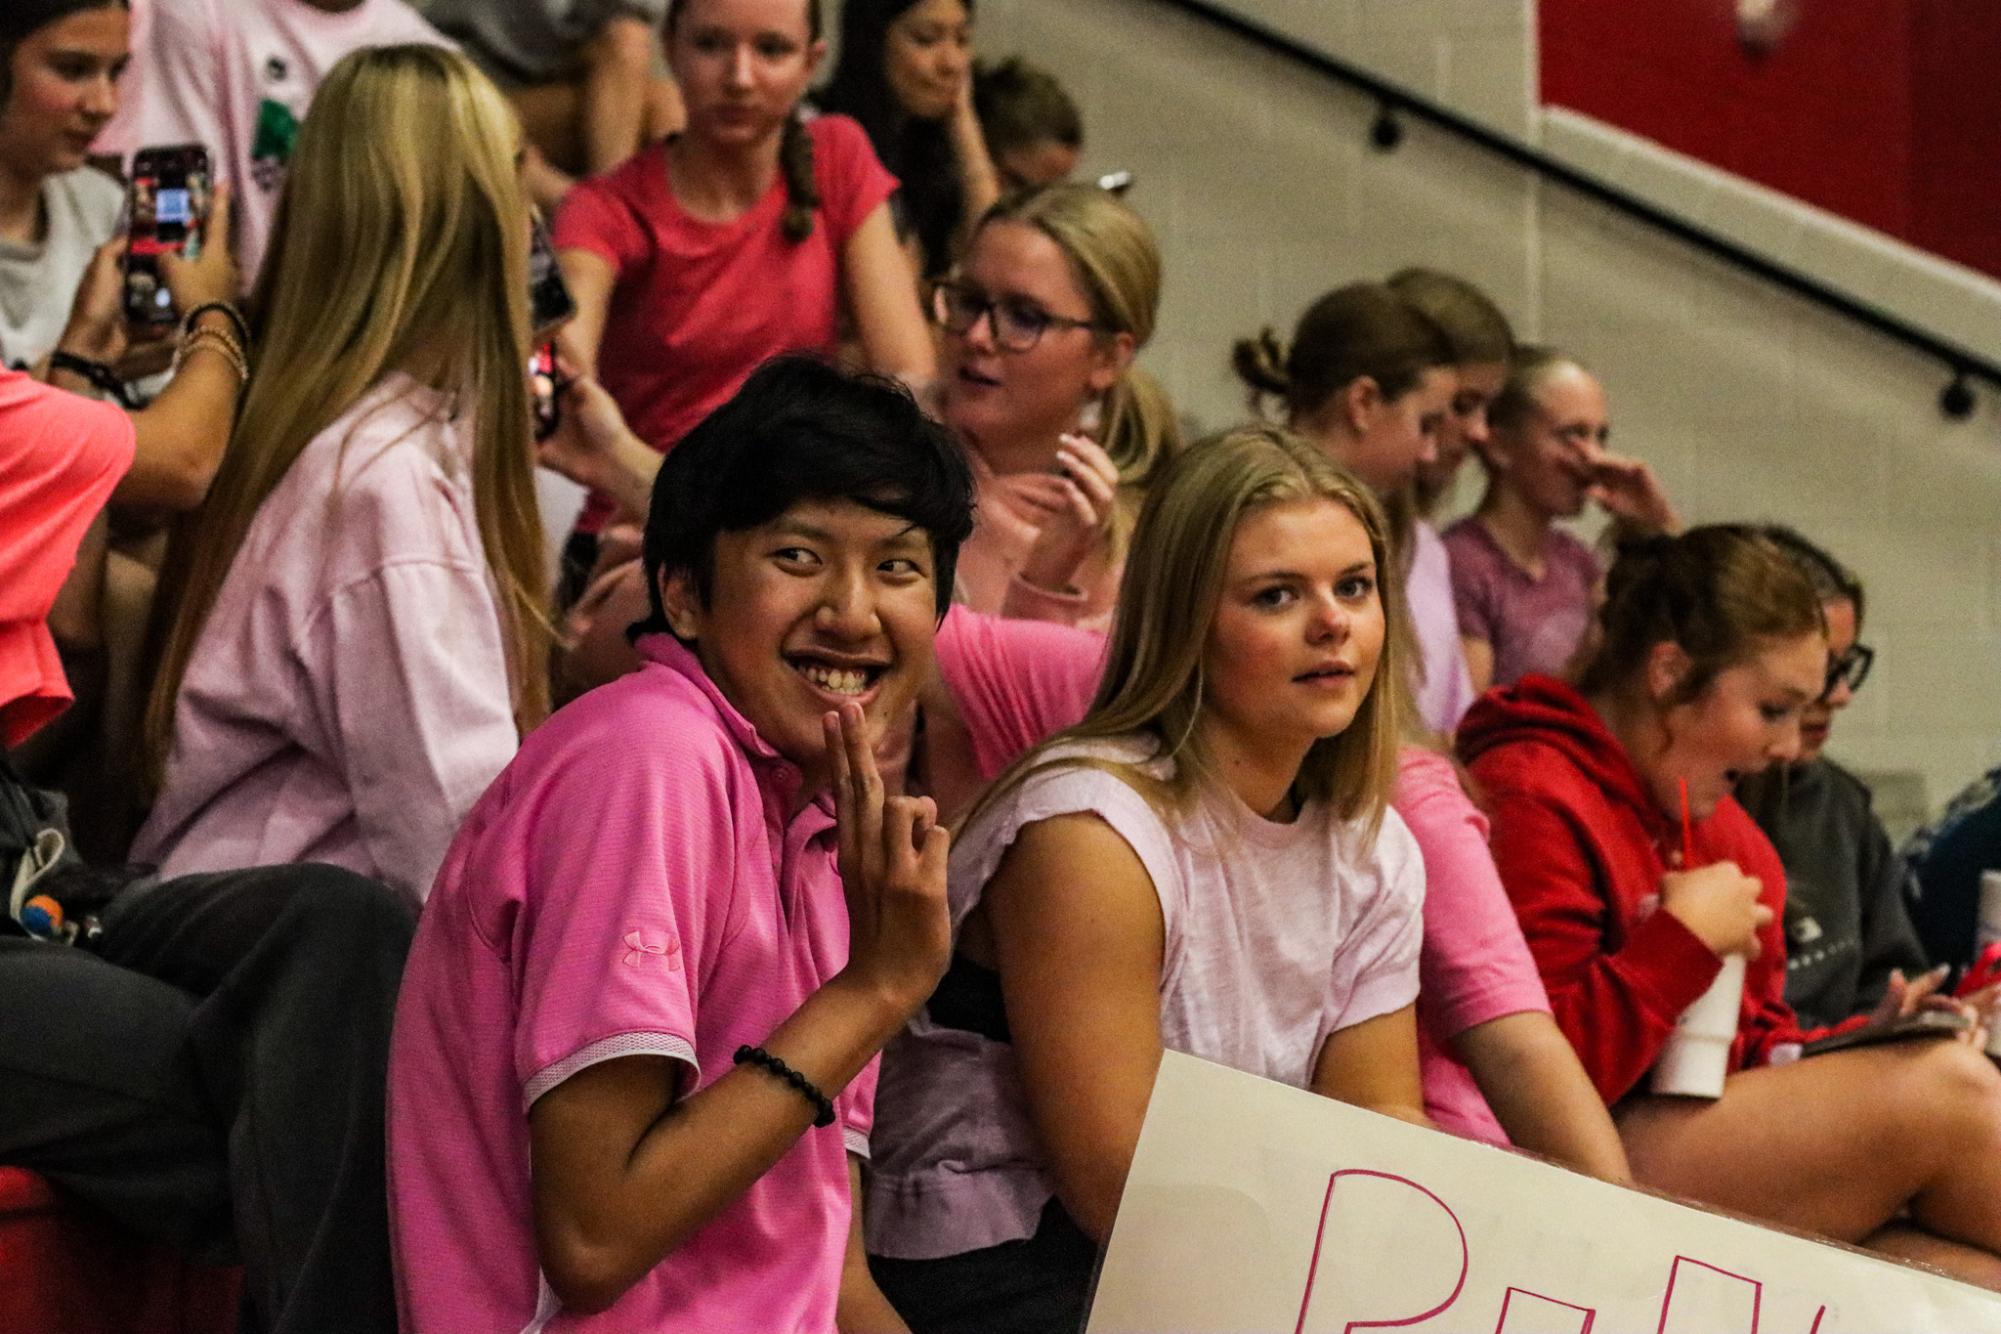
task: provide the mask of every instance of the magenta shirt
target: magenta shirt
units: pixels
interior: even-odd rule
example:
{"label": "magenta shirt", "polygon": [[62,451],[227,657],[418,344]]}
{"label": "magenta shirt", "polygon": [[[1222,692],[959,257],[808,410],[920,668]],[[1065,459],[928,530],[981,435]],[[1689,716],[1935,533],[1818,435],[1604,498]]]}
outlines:
{"label": "magenta shirt", "polygon": [[641,639],[642,668],[572,703],[535,732],[479,802],[453,844],[422,918],[403,980],[391,1053],[388,1105],[390,1214],[401,1320],[406,1334],[459,1334],[463,1331],[684,1331],[821,1334],[832,1330],[851,1212],[846,1152],[865,1152],[873,1113],[875,1062],[837,1097],[838,1124],[809,1131],[774,1166],[600,1315],[565,1313],[541,1275],[532,1216],[528,1111],[537,1098],[593,1064],[630,1055],[662,1055],[686,1066],[682,1090],[699,1090],[728,1073],[737,1046],[761,1042],[848,961],[848,930],[831,805],[824,794],[790,816],[801,775],[762,740],[678,642],[658,634]]}
{"label": "magenta shirt", "polygon": [[1493,686],[1510,685],[1530,673],[1564,677],[1590,623],[1600,569],[1598,560],[1582,542],[1560,530],[1551,528],[1544,543],[1542,576],[1533,576],[1506,555],[1478,519],[1468,517],[1448,529],[1443,538],[1450,560],[1454,598],[1461,634],[1488,642],[1494,650]]}
{"label": "magenta shirt", "polygon": [[175,705],[173,733],[161,793],[132,850],[136,860],[158,863],[166,876],[311,860],[338,864],[420,896],[427,890],[462,818],[515,751],[518,740],[501,612],[478,528],[471,475],[473,415],[451,416],[447,396],[393,373],[309,443],[259,507],[192,652]]}
{"label": "magenta shirt", "polygon": [[1425,865],[1424,933],[1417,1009],[1422,1080],[1428,1115],[1442,1128],[1465,1137],[1500,1144],[1510,1142],[1467,1068],[1449,1053],[1445,1044],[1463,1031],[1509,1014],[1551,1011],[1545,990],[1487,846],[1488,824],[1464,792],[1452,763],[1443,756],[1417,746],[1402,750],[1393,805],[1415,837]]}

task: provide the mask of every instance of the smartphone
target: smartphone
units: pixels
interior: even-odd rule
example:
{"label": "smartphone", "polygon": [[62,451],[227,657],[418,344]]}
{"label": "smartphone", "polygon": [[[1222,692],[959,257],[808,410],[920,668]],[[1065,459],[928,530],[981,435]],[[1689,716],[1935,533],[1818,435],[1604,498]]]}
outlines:
{"label": "smartphone", "polygon": [[141,148],[135,155],[128,195],[128,247],[124,271],[123,306],[127,320],[138,325],[167,326],[176,319],[172,296],[160,271],[159,258],[167,253],[193,258],[199,255],[212,196],[212,182],[208,152],[201,144]]}
{"label": "smartphone", "polygon": [[1098,188],[1116,196],[1122,196],[1130,190],[1135,182],[1134,172],[1122,170],[1105,174],[1099,177],[1097,182]]}
{"label": "smartphone", "polygon": [[546,440],[556,432],[561,420],[561,393],[567,382],[558,364],[553,343],[544,343],[532,354],[528,367],[533,415],[533,434],[537,441]]}
{"label": "smartphone", "polygon": [[1943,1009],[1924,1009],[1882,1024],[1872,1024],[1805,1043],[1801,1055],[1808,1057],[1844,1050],[1902,1041],[1952,1036],[1967,1031],[1974,1023],[1962,1011]]}
{"label": "smartphone", "polygon": [[530,275],[531,326],[535,339],[545,339],[576,314],[576,306],[564,280],[546,228],[539,216],[534,219],[531,238]]}

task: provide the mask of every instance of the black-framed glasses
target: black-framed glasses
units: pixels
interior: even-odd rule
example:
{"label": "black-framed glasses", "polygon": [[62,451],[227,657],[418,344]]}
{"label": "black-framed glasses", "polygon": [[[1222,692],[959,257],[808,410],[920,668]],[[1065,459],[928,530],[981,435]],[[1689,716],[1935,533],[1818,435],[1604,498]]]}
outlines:
{"label": "black-framed glasses", "polygon": [[1857,642],[1838,658],[1831,654],[1822,698],[1832,693],[1841,682],[1845,681],[1851,693],[1859,691],[1873,666],[1874,650],[1869,646]]}
{"label": "black-framed glasses", "polygon": [[946,280],[935,285],[932,295],[932,312],[937,323],[954,335],[966,335],[983,316],[989,318],[995,342],[1004,352],[1021,353],[1033,349],[1050,329],[1098,329],[1096,321],[1058,315],[1023,297],[995,297],[963,280]]}

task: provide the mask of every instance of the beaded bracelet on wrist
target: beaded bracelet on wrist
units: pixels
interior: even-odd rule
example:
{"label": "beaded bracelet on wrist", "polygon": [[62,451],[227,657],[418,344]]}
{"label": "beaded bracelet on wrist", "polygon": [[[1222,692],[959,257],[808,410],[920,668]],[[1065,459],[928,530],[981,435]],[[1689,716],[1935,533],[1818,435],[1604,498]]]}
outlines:
{"label": "beaded bracelet on wrist", "polygon": [[835,1118],[834,1104],[815,1084],[782,1060],[760,1047],[745,1045],[737,1049],[733,1058],[735,1065],[751,1064],[761,1068],[787,1084],[814,1106],[816,1113],[813,1123],[815,1127],[824,1127],[832,1124]]}

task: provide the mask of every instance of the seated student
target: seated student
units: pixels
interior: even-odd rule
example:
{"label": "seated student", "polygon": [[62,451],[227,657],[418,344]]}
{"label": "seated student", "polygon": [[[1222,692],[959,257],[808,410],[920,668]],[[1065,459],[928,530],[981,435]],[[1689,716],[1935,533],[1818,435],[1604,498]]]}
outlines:
{"label": "seated student", "polygon": [[1051,73],[1017,55],[992,66],[975,65],[972,78],[972,97],[983,137],[1004,191],[1015,191],[1064,182],[1078,169],[1083,143],[1082,115],[1068,93]]}
{"label": "seated student", "polygon": [[[1433,322],[1444,333],[1455,354],[1455,388],[1449,413],[1441,423],[1434,457],[1420,461],[1413,489],[1420,515],[1430,516],[1451,487],[1470,450],[1485,445],[1489,436],[1487,410],[1505,383],[1516,347],[1513,331],[1505,316],[1481,289],[1457,275],[1420,267],[1402,269],[1387,280],[1387,287]],[[1418,521],[1426,549],[1437,546],[1437,534],[1426,519]]]}
{"label": "seated student", "polygon": [[116,80],[125,60],[129,19],[123,0],[14,0],[0,16],[0,365],[23,370],[40,364],[58,345],[70,316],[71,300],[97,249],[113,238],[123,204],[123,191],[115,180],[85,165],[89,147],[117,107]]}
{"label": "seated student", "polygon": [[957,952],[950,974],[886,1059],[866,1222],[877,1280],[914,1330],[1075,1330],[1096,1254],[1109,1232],[1162,1049],[1171,1047],[1422,1124],[1414,1023],[1423,874],[1416,846],[1387,803],[1397,744],[1396,654],[1384,632],[1394,590],[1377,582],[1387,556],[1379,511],[1365,491],[1298,438],[1255,427],[1197,445],[1166,468],[1137,527],[1104,677],[1090,715],[1019,760],[969,815],[952,861],[951,908]]}
{"label": "seated student", "polygon": [[[1804,1034],[1785,1001],[1784,872],[1769,844],[1730,794],[1744,776],[1798,756],[1800,716],[1825,691],[1828,645],[1818,597],[1804,575],[1771,543],[1746,527],[1710,526],[1630,545],[1610,573],[1599,644],[1575,687],[1539,675],[1486,695],[1467,716],[1458,739],[1491,811],[1494,857],[1562,1026],[1615,1117],[1636,1178],[1644,1184],[1807,1232],[1925,1261],[1978,1283],[2001,1284],[2001,1077],[1973,1042],[1984,1040],[1977,1028],[1959,1040],[1905,1041],[1795,1059]],[[1731,1073],[1719,1100],[1650,1095],[1640,1086],[1686,1008],[1704,992],[1732,953],[1750,957]],[[1924,987],[1891,987],[1879,1019],[1921,1004]],[[1684,790],[1690,823],[1678,819]]]}
{"label": "seated student", "polygon": [[[685,130],[571,192],[556,220],[553,240],[578,311],[563,339],[575,362],[599,377],[639,436],[664,453],[720,403],[765,359],[790,350],[834,354],[840,315],[850,314],[869,368],[920,383],[934,374],[934,355],[886,203],[895,186],[853,121],[837,115],[802,121],[797,106],[824,52],[819,1],[671,0],[666,19],[667,60],[688,107]],[[595,535],[612,513],[604,497],[593,497],[579,530]],[[754,70],[754,89],[738,86]]]}
{"label": "seated student", "polygon": [[1950,801],[1940,818],[1911,836],[1899,853],[1910,867],[1916,884],[1910,915],[1927,957],[1957,966],[1975,961],[1982,871],[2001,868],[2001,769],[1994,769],[1965,788]]}
{"label": "seated student", "polygon": [[1133,361],[1155,330],[1161,287],[1161,255],[1145,221],[1113,196],[1090,186],[1064,184],[1004,199],[982,219],[961,267],[935,290],[933,314],[943,331],[939,414],[967,446],[981,489],[978,526],[960,565],[961,595],[976,610],[1102,629],[1108,623],[1119,582],[1125,538],[1153,475],[1180,446],[1179,429],[1165,394]]}
{"label": "seated student", "polygon": [[663,0],[429,0],[420,5],[426,19],[460,44],[505,91],[523,120],[525,135],[539,156],[526,181],[540,204],[551,209],[576,178],[607,172],[645,146],[679,129],[684,117],[672,82],[656,75],[657,35],[667,7]]}
{"label": "seated student", "polygon": [[979,220],[1000,196],[1000,183],[974,107],[972,73],[973,0],[843,0],[838,63],[828,83],[813,96],[820,110],[852,117],[864,128],[879,157],[900,182],[895,202],[899,233],[912,247],[919,277],[943,276],[958,259]]}
{"label": "seated student", "polygon": [[1448,736],[1473,696],[1456,643],[1448,562],[1415,519],[1407,492],[1420,465],[1433,456],[1455,394],[1455,351],[1442,330],[1383,284],[1356,283],[1324,295],[1301,316],[1289,346],[1267,329],[1234,345],[1233,366],[1251,390],[1252,409],[1261,411],[1267,395],[1281,399],[1289,425],[1363,480],[1387,507],[1419,653],[1415,675],[1419,715],[1431,730]]}
{"label": "seated student", "polygon": [[208,148],[215,182],[233,187],[237,201],[234,240],[246,291],[257,281],[275,227],[278,202],[300,128],[325,76],[348,53],[378,45],[445,41],[403,0],[149,0],[127,95],[101,146],[128,158],[142,147],[198,143]]}
{"label": "seated student", "polygon": [[[413,925],[411,909],[385,888],[331,867],[271,867],[163,881],[137,880],[126,869],[86,866],[67,848],[50,862],[38,837],[63,828],[59,801],[23,783],[0,757],[0,882],[13,890],[0,907],[0,1164],[31,1169],[139,1235],[214,1261],[232,1252],[245,1267],[243,1329],[394,1334],[384,1209],[382,1100],[392,1002]],[[47,622],[63,601],[94,596],[76,564],[83,537],[131,467],[159,468],[136,449],[140,426],[120,411],[0,369],[0,623],[0,748],[18,748],[61,711],[69,695]],[[161,421],[183,413],[226,420],[237,381],[222,355],[197,342],[149,412],[157,453]],[[34,919],[35,896],[55,899],[77,926],[96,915],[98,927],[71,948],[25,936],[17,918]],[[224,246],[198,265],[167,264],[166,278],[185,297],[191,268],[234,282]]]}
{"label": "seated student", "polygon": [[1874,653],[1859,641],[1865,599],[1860,581],[1826,552],[1789,528],[1768,525],[1761,531],[1802,571],[1818,594],[1828,632],[1829,653],[1825,692],[1802,711],[1798,757],[1741,780],[1735,796],[1775,846],[1787,878],[1783,922],[1787,946],[1786,1001],[1807,1025],[1829,1026],[1875,1009],[1898,973],[1914,980],[1929,967],[1905,906],[1910,875],[1872,808],[1869,788],[1823,753],[1833,722],[1865,678]]}
{"label": "seated student", "polygon": [[1573,359],[1547,348],[1522,348],[1488,413],[1489,439],[1476,449],[1487,473],[1487,487],[1475,512],[1444,533],[1463,645],[1475,690],[1512,683],[1529,673],[1563,676],[1584,641],[1601,572],[1597,556],[1586,545],[1556,526],[1557,520],[1577,517],[1591,500],[1636,532],[1674,533],[1680,526],[1669,501],[1645,463],[1606,451],[1610,428],[1604,391],[1592,374]]}
{"label": "seated student", "polygon": [[308,859],[343,865],[421,896],[459,822],[546,708],[542,540],[535,508],[527,395],[528,207],[517,176],[518,132],[510,106],[465,57],[439,47],[406,45],[362,50],[330,72],[303,130],[256,307],[259,357],[214,494],[176,541],[164,578],[171,610],[145,731],[160,795],[133,851],[170,874]]}
{"label": "seated student", "polygon": [[928,667],[958,545],[971,527],[972,480],[956,447],[899,388],[794,357],[761,368],[669,458],[658,479],[645,543],[654,617],[639,642],[647,665],[564,709],[530,738],[460,831],[419,929],[397,1018],[390,1090],[391,1191],[405,1331],[513,1330],[557,1318],[573,1329],[799,1331],[894,1327],[854,1243],[852,1154],[867,1155],[876,1051],[933,988],[946,960],[946,837],[930,800],[886,796],[871,751],[907,714]]}

